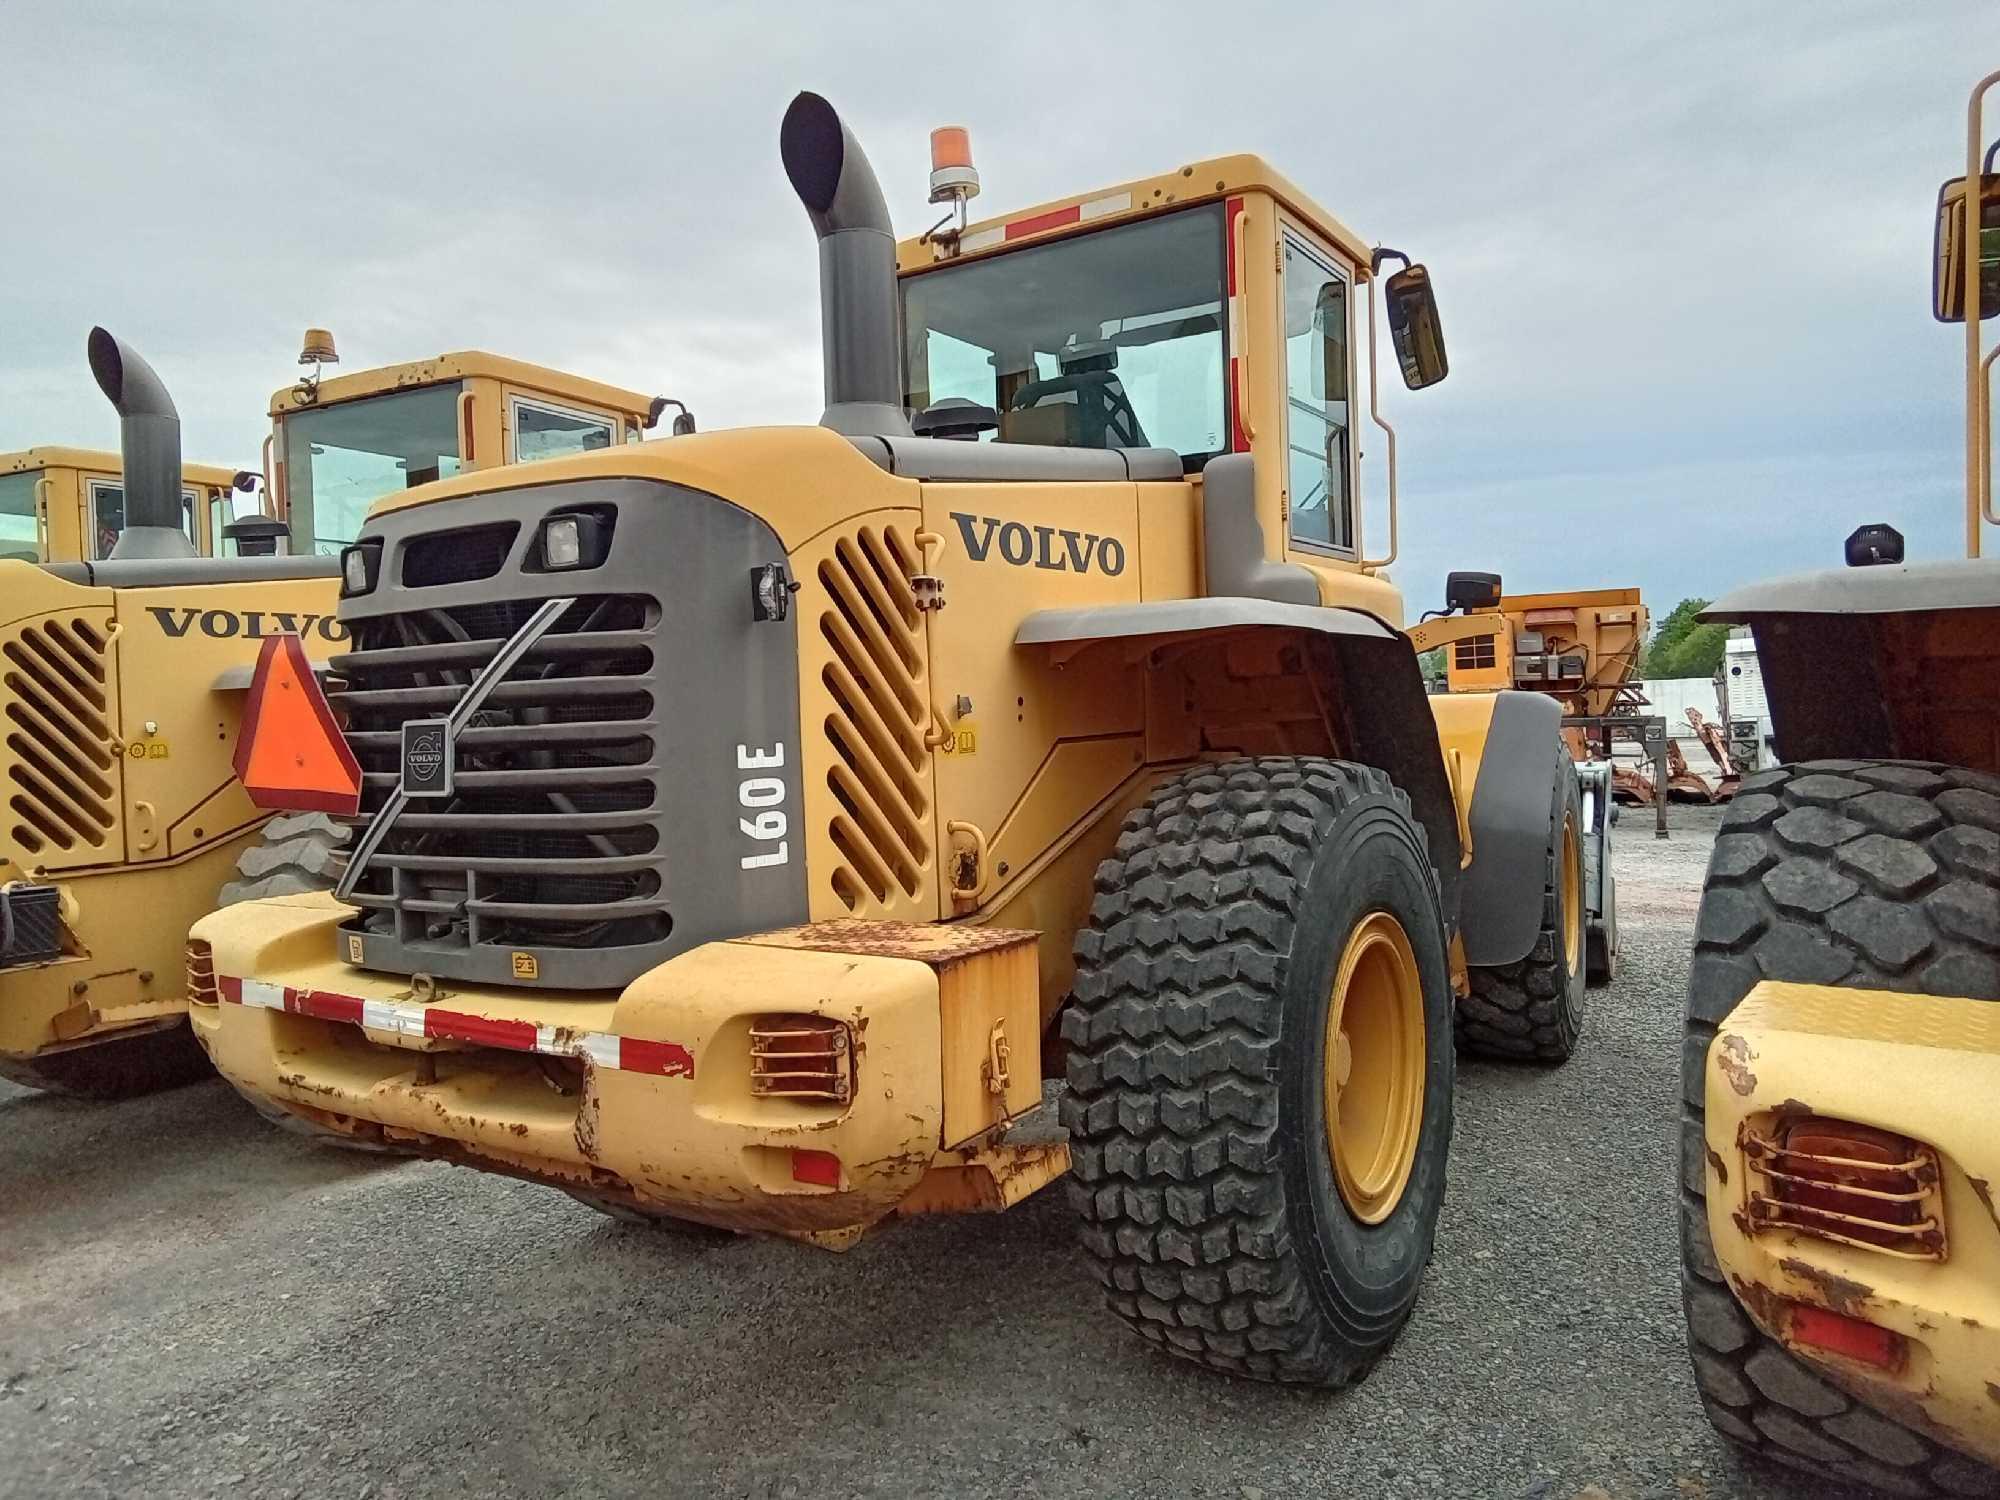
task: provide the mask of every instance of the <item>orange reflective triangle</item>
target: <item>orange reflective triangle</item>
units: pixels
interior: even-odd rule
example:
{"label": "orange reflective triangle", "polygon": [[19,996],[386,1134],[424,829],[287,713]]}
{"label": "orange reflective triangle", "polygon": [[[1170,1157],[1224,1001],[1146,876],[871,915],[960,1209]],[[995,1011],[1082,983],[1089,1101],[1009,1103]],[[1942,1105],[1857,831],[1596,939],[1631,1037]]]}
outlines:
{"label": "orange reflective triangle", "polygon": [[343,737],[295,633],[265,638],[250,689],[234,757],[235,772],[258,807],[276,810],[309,810],[351,815],[359,810],[361,769]]}

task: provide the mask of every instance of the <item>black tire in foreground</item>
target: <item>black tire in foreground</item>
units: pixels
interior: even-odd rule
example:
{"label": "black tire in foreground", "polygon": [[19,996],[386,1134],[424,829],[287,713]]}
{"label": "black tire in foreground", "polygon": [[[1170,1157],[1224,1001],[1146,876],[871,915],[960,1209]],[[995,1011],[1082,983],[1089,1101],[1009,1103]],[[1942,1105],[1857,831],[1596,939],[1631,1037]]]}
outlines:
{"label": "black tire in foreground", "polygon": [[1759,978],[2000,1001],[2000,778],[1927,763],[1823,760],[1757,773],[1743,782],[1725,817],[1712,854],[1700,907],[1686,1012],[1680,1166],[1684,1307],[1693,1369],[1710,1421],[1726,1436],[1773,1460],[1819,1475],[1910,1496],[2000,1496],[2000,1474],[1857,1402],[1755,1326],[1721,1277],[1708,1225],[1704,1144],[1704,1063],[1716,1032]]}
{"label": "black tire in foreground", "polygon": [[1572,760],[1559,750],[1557,773],[1564,783],[1562,820],[1555,821],[1545,856],[1542,921],[1529,953],[1516,963],[1469,970],[1470,995],[1457,1002],[1458,1043],[1472,1053],[1503,1059],[1560,1063],[1572,1056],[1581,1032],[1587,977],[1585,932],[1589,924],[1584,904],[1581,792]]}
{"label": "black tire in foreground", "polygon": [[1115,851],[1098,869],[1090,921],[1078,938],[1074,999],[1065,1014],[1072,1205],[1111,1309],[1140,1334],[1173,1354],[1228,1373],[1299,1384],[1342,1385],[1363,1376],[1407,1322],[1429,1257],[1444,1186],[1454,1072],[1446,943],[1434,870],[1405,794],[1377,769],[1319,759],[1273,758],[1200,765],[1167,780],[1126,821]]}
{"label": "black tire in foreground", "polygon": [[0,1077],[25,1086],[87,1099],[115,1100],[188,1084],[213,1075],[205,1054],[183,1019],[176,1017],[170,1026],[135,1029],[132,1033],[41,1053],[31,1058],[0,1058]]}

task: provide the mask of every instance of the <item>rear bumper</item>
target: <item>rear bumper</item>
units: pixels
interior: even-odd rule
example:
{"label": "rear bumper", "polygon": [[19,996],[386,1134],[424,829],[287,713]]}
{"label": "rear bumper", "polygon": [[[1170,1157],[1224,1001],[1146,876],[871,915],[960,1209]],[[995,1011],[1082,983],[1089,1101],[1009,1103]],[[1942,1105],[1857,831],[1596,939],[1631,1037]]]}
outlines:
{"label": "rear bumper", "polygon": [[[732,1228],[795,1234],[834,1234],[866,1225],[896,1207],[922,1179],[938,1151],[942,1114],[938,980],[923,962],[732,941],[711,943],[659,965],[616,996],[570,998],[544,991],[440,988],[419,996],[405,978],[352,969],[335,960],[336,926],[349,910],[324,896],[300,896],[230,908],[202,919],[192,935],[212,945],[219,997],[190,1007],[191,1024],[220,1071],[240,1088],[318,1123],[407,1145],[421,1153],[619,1197],[684,1217]],[[827,1015],[852,1026],[859,1054],[851,1104],[754,1097],[750,1084],[750,1023],[769,1012]],[[795,1152],[815,1153],[805,1181]]]}
{"label": "rear bumper", "polygon": [[[1755,987],[1722,1028],[1708,1052],[1705,1081],[1707,1218],[1721,1270],[1751,1319],[1835,1383],[1890,1418],[1989,1462],[2000,1463],[2000,1224],[1992,1184],[2000,1185],[2000,1003],[1764,982]],[[1796,1115],[1809,1114],[1905,1135],[1934,1149],[1939,1167],[1935,1198],[1943,1231],[1943,1258],[1895,1253],[1759,1221],[1749,1202],[1759,1180],[1743,1143]],[[1797,1337],[1799,1307],[1820,1308],[1894,1332],[1907,1342],[1908,1360],[1896,1370],[1835,1354]]]}

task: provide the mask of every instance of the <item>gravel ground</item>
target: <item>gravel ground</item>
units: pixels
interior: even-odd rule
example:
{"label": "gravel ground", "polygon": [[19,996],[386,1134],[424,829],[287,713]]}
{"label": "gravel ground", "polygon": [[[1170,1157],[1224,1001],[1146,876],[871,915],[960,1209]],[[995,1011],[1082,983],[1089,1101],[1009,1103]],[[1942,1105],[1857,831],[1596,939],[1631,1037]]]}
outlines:
{"label": "gravel ground", "polygon": [[1617,984],[1593,993],[1580,1054],[1556,1072],[1463,1064],[1451,1180],[1435,1261],[1409,1331],[1365,1386],[1336,1396],[1234,1383],[1161,1358],[1112,1323],[1076,1253],[1060,1191],[998,1218],[912,1221],[840,1257],[771,1241],[699,1241],[612,1223],[548,1190],[443,1165],[351,1157],[270,1129],[218,1082],[113,1107],[0,1091],[0,1495],[308,1495],[320,1497],[622,1495],[1065,1495],[1669,1497],[1679,1500],[1799,1493],[1725,1449],[1702,1420],[1682,1352],[1674,1221],[1674,1107],[1682,994],[1697,893],[1718,813],[1675,807],[1670,841],[1628,814],[1616,850],[1626,954]]}

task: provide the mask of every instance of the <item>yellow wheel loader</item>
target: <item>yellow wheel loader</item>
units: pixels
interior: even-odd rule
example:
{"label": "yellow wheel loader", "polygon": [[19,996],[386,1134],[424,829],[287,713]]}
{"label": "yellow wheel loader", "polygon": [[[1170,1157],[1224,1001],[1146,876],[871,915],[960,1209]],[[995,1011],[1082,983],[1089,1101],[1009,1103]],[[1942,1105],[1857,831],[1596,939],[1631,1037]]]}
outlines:
{"label": "yellow wheel loader", "polygon": [[1687,1004],[1680,1188],[1684,1300],[1693,1370],[1710,1419],[1724,1435],[1794,1468],[1912,1496],[2000,1496],[2000,1063],[2000,564],[1980,557],[1983,526],[1995,523],[1990,476],[1990,353],[1981,354],[1981,322],[2000,315],[2000,179],[1981,155],[1981,103],[1997,72],[1972,95],[1965,173],[1940,195],[1934,291],[1939,319],[1966,323],[1967,559],[1905,563],[1902,540],[1889,526],[1863,526],[1847,539],[1846,568],[1747,587],[1717,600],[1704,617],[1750,624],[1766,678],[1781,766],[1744,778],[1715,845],[1701,902]]}
{"label": "yellow wheel loader", "polygon": [[231,473],[181,465],[173,402],[142,360],[100,330],[91,336],[92,369],[125,420],[125,458],[44,448],[0,464],[0,526],[26,556],[0,561],[0,1034],[0,1075],[36,1086],[105,1097],[187,1080],[207,1070],[183,1023],[185,929],[219,901],[328,885],[345,832],[322,815],[267,820],[232,770],[244,693],[264,638],[294,632],[321,663],[346,634],[334,616],[337,558],[321,555],[353,535],[370,500],[436,474],[624,442],[651,424],[659,405],[640,395],[489,355],[466,353],[319,382],[332,340],[309,340],[312,375],[274,394],[266,466],[280,519],[232,518]]}
{"label": "yellow wheel loader", "polygon": [[[38,447],[0,456],[0,561],[71,562],[108,558],[125,526],[125,503],[121,456],[112,453],[59,447]],[[241,476],[232,471],[201,464],[184,464],[180,482],[181,526],[195,551],[204,556],[222,555],[231,545],[223,533],[233,520],[233,498]]]}
{"label": "yellow wheel loader", "polygon": [[[334,704],[359,771],[358,824],[338,891],[242,904],[197,923],[193,1026],[220,1070],[248,1094],[319,1127],[553,1185],[605,1210],[844,1247],[895,1214],[1003,1210],[1068,1171],[1082,1240],[1117,1315],[1158,1345],[1216,1370],[1334,1385],[1364,1374],[1409,1316],[1442,1202],[1454,1080],[1453,1009],[1470,973],[1546,950],[1558,984],[1583,985],[1576,782],[1546,695],[1427,698],[1394,588],[1361,533],[1354,428],[1375,393],[1373,287],[1395,252],[1372,250],[1259,158],[1226,156],[976,224],[962,131],[933,138],[938,226],[898,245],[873,171],[830,105],[806,93],[785,114],[780,155],[819,239],[827,408],[818,427],[735,430],[442,481],[378,503],[344,556]],[[1383,285],[1397,363],[1412,388],[1443,378],[1446,357],[1427,272],[1407,263]],[[321,756],[332,715],[306,706],[259,723],[256,754]]]}

